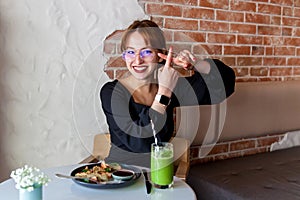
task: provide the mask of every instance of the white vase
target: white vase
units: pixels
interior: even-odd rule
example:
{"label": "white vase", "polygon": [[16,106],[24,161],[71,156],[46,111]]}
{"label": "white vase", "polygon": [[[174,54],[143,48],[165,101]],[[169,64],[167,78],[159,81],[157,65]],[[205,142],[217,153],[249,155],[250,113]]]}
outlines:
{"label": "white vase", "polygon": [[32,191],[28,191],[25,189],[20,189],[19,192],[19,200],[42,200],[43,194],[43,187],[38,187],[36,188]]}

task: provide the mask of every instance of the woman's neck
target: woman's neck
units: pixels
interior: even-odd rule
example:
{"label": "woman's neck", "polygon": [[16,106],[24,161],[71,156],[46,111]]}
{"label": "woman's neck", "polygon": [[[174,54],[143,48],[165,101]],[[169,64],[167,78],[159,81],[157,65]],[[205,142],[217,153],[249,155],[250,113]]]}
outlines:
{"label": "woman's neck", "polygon": [[146,92],[150,92],[153,90],[153,86],[154,84],[156,88],[157,82],[157,81],[153,80],[155,79],[141,80],[137,79],[133,76],[132,75],[122,79],[118,80],[132,93],[135,91],[141,91],[139,90]]}
{"label": "woman's neck", "polygon": [[157,82],[153,79],[153,81],[149,80],[138,80],[131,76],[127,77],[127,78],[119,80],[128,90],[131,94],[132,95],[135,102],[138,103],[150,106],[152,103],[157,92],[158,88]]}

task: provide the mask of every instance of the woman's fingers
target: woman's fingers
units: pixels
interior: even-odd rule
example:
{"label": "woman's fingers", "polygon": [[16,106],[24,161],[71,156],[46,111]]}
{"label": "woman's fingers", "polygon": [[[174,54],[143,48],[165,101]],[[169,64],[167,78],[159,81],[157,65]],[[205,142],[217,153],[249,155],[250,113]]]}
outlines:
{"label": "woman's fingers", "polygon": [[196,58],[190,51],[186,50],[181,51],[176,57],[172,57],[172,55],[174,55],[172,46],[170,49],[168,53],[168,55],[162,54],[163,53],[158,53],[158,56],[163,59],[166,60],[166,66],[170,66],[171,67],[173,62],[176,66],[180,66],[185,69],[188,69],[192,67],[196,61]]}
{"label": "woman's fingers", "polygon": [[167,55],[160,53],[156,54],[161,58],[165,60],[167,59]]}
{"label": "woman's fingers", "polygon": [[192,53],[187,50],[183,50],[183,52],[187,57],[193,61],[197,60],[196,59],[196,58]]}
{"label": "woman's fingers", "polygon": [[181,51],[175,59],[173,59],[175,64],[179,66],[180,66],[186,70],[188,70],[192,68],[195,63],[196,59],[196,58],[191,52],[187,50],[182,50],[184,51]]}
{"label": "woman's fingers", "polygon": [[168,59],[168,56],[171,57],[171,64],[173,60],[174,59],[176,58],[172,56],[174,56],[173,49],[173,47],[170,47],[171,50],[169,50],[167,55],[162,53],[157,53],[158,56],[163,59],[166,60]]}
{"label": "woman's fingers", "polygon": [[170,46],[169,50],[166,60],[165,66],[170,67],[172,66],[172,58],[173,48],[171,47]]}

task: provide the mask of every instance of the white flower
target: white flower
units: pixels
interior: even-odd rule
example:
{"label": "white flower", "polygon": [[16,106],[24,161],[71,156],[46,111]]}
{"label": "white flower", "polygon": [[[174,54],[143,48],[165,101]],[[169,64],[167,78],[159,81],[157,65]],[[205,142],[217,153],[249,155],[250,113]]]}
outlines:
{"label": "white flower", "polygon": [[37,188],[47,184],[50,180],[46,175],[37,168],[35,167],[30,167],[27,165],[24,166],[24,167],[17,169],[14,171],[12,171],[10,176],[15,180],[17,189],[25,189],[29,191],[31,191],[35,189],[33,188]]}

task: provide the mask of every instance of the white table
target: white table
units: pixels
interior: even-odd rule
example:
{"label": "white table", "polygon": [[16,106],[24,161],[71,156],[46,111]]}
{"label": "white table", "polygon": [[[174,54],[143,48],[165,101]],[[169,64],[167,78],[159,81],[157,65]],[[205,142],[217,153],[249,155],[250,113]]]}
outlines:
{"label": "white table", "polygon": [[[162,200],[197,200],[194,191],[183,181],[178,178],[174,177],[174,184],[173,188],[169,189],[152,189],[151,194],[146,194],[146,190],[143,175],[133,184],[129,186],[121,188],[109,189],[93,189],[81,186],[75,183],[69,179],[63,179],[55,177],[55,173],[69,174],[74,169],[81,165],[72,165],[68,166],[64,166],[46,169],[42,170],[45,174],[47,174],[51,180],[49,184],[43,188],[43,200],[96,200],[102,199],[117,200],[126,199],[130,200],[134,199],[143,200],[141,199]],[[12,179],[8,179],[0,184],[0,195],[1,199],[14,200],[18,200],[18,191],[15,187],[15,183]]]}

